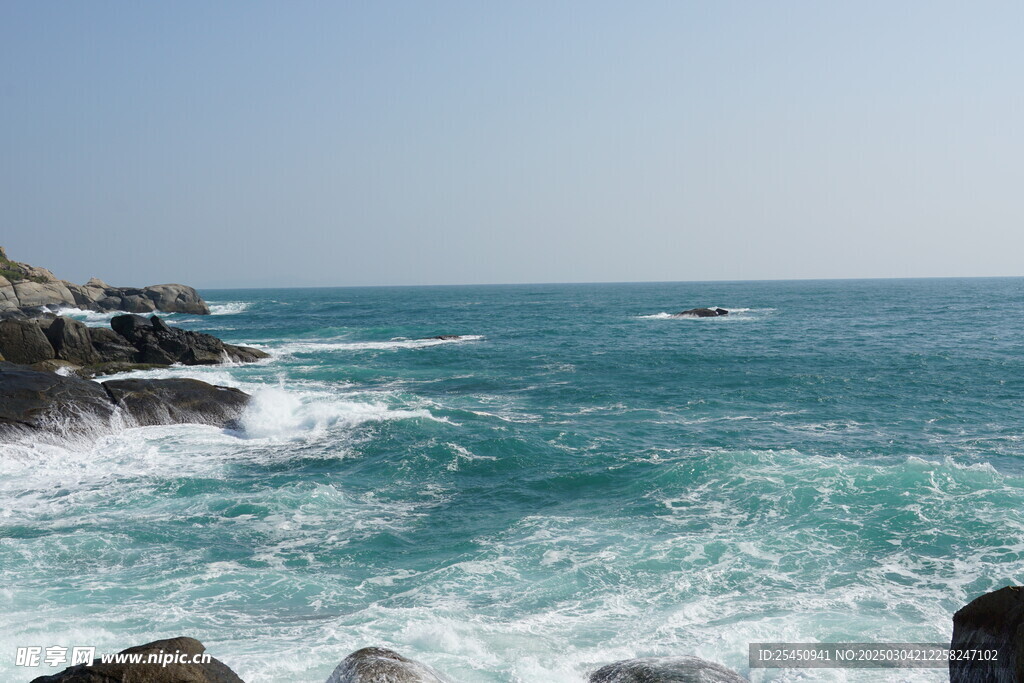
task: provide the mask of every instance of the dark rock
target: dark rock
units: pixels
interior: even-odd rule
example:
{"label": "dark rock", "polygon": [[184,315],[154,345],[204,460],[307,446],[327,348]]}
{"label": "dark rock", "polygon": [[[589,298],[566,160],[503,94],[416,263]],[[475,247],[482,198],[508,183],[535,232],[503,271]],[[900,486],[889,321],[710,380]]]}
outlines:
{"label": "dark rock", "polygon": [[96,425],[97,421],[107,422],[115,410],[107,393],[100,384],[77,378],[62,376],[52,372],[34,370],[24,366],[3,362],[0,365],[0,431],[23,428],[61,432],[85,431]]}
{"label": "dark rock", "polygon": [[152,322],[148,319],[139,315],[129,314],[131,315],[122,315],[113,317],[110,322],[112,330],[121,336],[131,340],[146,331],[152,330]]}
{"label": "dark rock", "polygon": [[1024,589],[1015,585],[982,595],[955,613],[953,620],[952,649],[998,650],[997,661],[949,660],[949,679],[951,683],[1012,683],[1024,681]]}
{"label": "dark rock", "polygon": [[105,328],[91,328],[90,335],[93,346],[99,357],[101,363],[133,363],[139,350],[128,343],[126,339],[111,329]]}
{"label": "dark rock", "polygon": [[[105,664],[95,660],[89,665],[79,665],[71,667],[58,674],[36,678],[30,683],[244,683],[229,667],[216,659],[203,663],[192,663],[192,658],[205,652],[205,646],[193,638],[179,637],[154,642],[123,650],[122,654],[142,654],[146,660],[151,655],[156,657],[155,663],[111,663]],[[164,655],[184,655],[187,663],[160,663]]]}
{"label": "dark rock", "polygon": [[258,349],[250,347],[233,345],[225,343],[224,348],[227,355],[232,361],[244,363],[253,362],[270,357],[270,354]]}
{"label": "dark rock", "polygon": [[389,649],[373,647],[367,647],[352,653],[341,662],[325,683],[443,683],[447,680],[430,667],[405,657]]}
{"label": "dark rock", "polygon": [[114,403],[126,411],[139,426],[165,424],[190,423],[208,424],[224,427],[233,426],[249,401],[250,396],[237,389],[212,385],[195,379],[126,379],[106,381],[102,386]]}
{"label": "dark rock", "polygon": [[226,360],[238,362],[252,362],[268,355],[257,349],[226,344],[212,335],[168,326],[158,315],[147,319],[137,315],[115,316],[111,321],[112,329],[137,351],[132,360],[139,363],[162,364],[208,365],[221,363]]}
{"label": "dark rock", "polygon": [[590,683],[747,683],[747,679],[729,669],[718,664],[695,657],[654,657],[626,660],[610,664],[595,671],[589,678]]}
{"label": "dark rock", "polygon": [[155,332],[171,332],[171,328],[159,317],[153,314],[150,318],[151,324]]}
{"label": "dark rock", "polygon": [[43,330],[37,322],[25,320],[2,320],[0,324],[0,353],[10,362],[28,365],[45,360],[56,358],[54,350]]}
{"label": "dark rock", "polygon": [[462,338],[461,335],[438,335],[430,337],[424,339],[431,340],[457,340]]}
{"label": "dark rock", "polygon": [[728,310],[720,308],[694,308],[674,314],[677,317],[716,317],[730,314]]}
{"label": "dark rock", "polygon": [[53,348],[58,359],[69,361],[81,365],[94,364],[100,362],[102,358],[93,345],[89,328],[83,323],[69,318],[58,317],[47,328],[45,332],[46,336]]}

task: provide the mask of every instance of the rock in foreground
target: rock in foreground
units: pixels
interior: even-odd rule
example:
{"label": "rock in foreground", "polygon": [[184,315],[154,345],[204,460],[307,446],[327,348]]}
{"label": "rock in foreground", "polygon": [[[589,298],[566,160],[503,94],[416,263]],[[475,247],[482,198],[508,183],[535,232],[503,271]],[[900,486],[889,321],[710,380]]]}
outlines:
{"label": "rock in foreground", "polygon": [[128,425],[199,423],[231,428],[251,398],[237,389],[211,385],[197,380],[185,379],[146,380],[140,379],[110,381],[105,384],[0,361],[0,436],[38,432],[70,434],[109,429],[120,408]]}
{"label": "rock in foreground", "polygon": [[674,317],[716,317],[728,315],[729,313],[728,309],[718,308],[694,308],[674,314]]}
{"label": "rock in foreground", "polygon": [[139,426],[188,423],[232,426],[249,402],[249,395],[237,389],[213,385],[194,379],[131,379],[106,381],[101,385],[115,404],[125,410]]}
{"label": "rock in foreground", "polygon": [[1013,586],[982,595],[955,613],[953,621],[952,649],[998,650],[997,663],[986,661],[950,661],[949,672],[951,683],[1015,683],[1024,680],[1024,588]]}
{"label": "rock in foreground", "polygon": [[[176,637],[126,649],[120,653],[125,655],[140,654],[143,661],[136,663],[101,663],[95,659],[91,665],[79,665],[71,667],[58,674],[36,678],[30,683],[244,683],[229,667],[212,657],[206,662],[200,661],[205,652],[205,646],[197,640],[185,637]],[[161,663],[165,656],[176,656],[188,663]],[[157,660],[152,663],[146,661],[152,654]]]}
{"label": "rock in foreground", "polygon": [[352,653],[341,662],[328,679],[326,683],[446,683],[447,679],[428,666],[407,658],[392,650],[374,647],[367,647]]}
{"label": "rock in foreground", "polygon": [[747,680],[735,672],[718,664],[695,657],[657,657],[633,659],[617,662],[598,669],[589,678],[589,683],[747,683]]}
{"label": "rock in foreground", "polygon": [[58,432],[75,432],[87,430],[97,425],[107,425],[116,408],[107,393],[99,383],[37,370],[7,362],[0,362],[0,434],[12,431],[36,430]]}

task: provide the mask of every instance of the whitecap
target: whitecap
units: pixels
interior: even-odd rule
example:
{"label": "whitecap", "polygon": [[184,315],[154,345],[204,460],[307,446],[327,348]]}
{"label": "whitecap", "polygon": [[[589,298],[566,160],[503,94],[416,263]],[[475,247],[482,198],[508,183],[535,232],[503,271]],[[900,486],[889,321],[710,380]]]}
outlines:
{"label": "whitecap", "polygon": [[227,302],[223,303],[208,303],[211,315],[230,315],[242,313],[248,309],[251,304],[247,302]]}
{"label": "whitecap", "polygon": [[483,339],[483,335],[464,335],[454,339],[416,339],[396,338],[388,341],[370,342],[348,342],[326,341],[321,342],[311,341],[289,342],[282,344],[275,349],[278,354],[288,355],[303,353],[313,353],[343,351],[389,350],[426,348],[441,345],[478,341]]}

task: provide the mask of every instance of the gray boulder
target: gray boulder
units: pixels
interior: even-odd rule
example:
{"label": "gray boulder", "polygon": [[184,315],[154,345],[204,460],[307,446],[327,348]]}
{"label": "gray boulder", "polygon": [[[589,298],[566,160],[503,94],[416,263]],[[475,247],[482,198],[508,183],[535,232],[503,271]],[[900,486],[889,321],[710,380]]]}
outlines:
{"label": "gray boulder", "polygon": [[56,354],[41,325],[36,321],[10,319],[0,320],[0,353],[8,361],[27,365],[54,358]]}
{"label": "gray boulder", "polygon": [[368,647],[356,651],[349,655],[341,662],[325,683],[446,683],[447,679],[430,667],[414,660],[409,659],[392,650],[374,647]]}
{"label": "gray boulder", "polygon": [[998,654],[996,661],[951,660],[949,664],[949,679],[951,683],[1015,683],[1024,680],[1024,589],[1015,585],[982,595],[955,613],[953,620],[952,649],[996,650]]}
{"label": "gray boulder", "polygon": [[123,288],[113,287],[94,277],[84,285],[77,285],[59,279],[49,270],[10,260],[0,246],[0,312],[12,309],[39,306],[48,306],[56,308],[73,306],[89,310],[122,310],[133,313],[147,313],[155,311],[174,312],[204,315],[210,313],[208,305],[193,288],[178,284],[167,284],[138,288]]}
{"label": "gray boulder", "polygon": [[[192,658],[205,653],[205,646],[197,640],[185,637],[178,637],[154,642],[122,650],[122,654],[140,654],[147,658],[152,655],[158,659],[154,662],[104,664],[95,659],[90,665],[79,665],[71,667],[58,674],[35,678],[30,683],[244,683],[233,671],[222,662],[214,658],[205,663],[193,663]],[[175,663],[161,664],[163,655],[182,655],[187,663]]]}
{"label": "gray boulder", "polygon": [[209,307],[193,288],[178,284],[166,284],[146,287],[144,291],[145,296],[154,302],[156,310],[167,312],[173,312],[205,315],[210,313]]}
{"label": "gray boulder", "polygon": [[603,667],[594,672],[589,679],[589,683],[747,683],[747,679],[729,669],[718,664],[695,657],[662,657],[642,658],[620,661]]}
{"label": "gray boulder", "polygon": [[175,378],[171,379],[138,379],[110,380],[101,384],[103,388],[115,404],[129,414],[139,426],[188,423],[207,424],[223,427],[234,426],[250,399],[249,395],[237,389],[213,385],[194,379]]}
{"label": "gray boulder", "polygon": [[21,281],[13,283],[14,288],[20,307],[47,306],[64,306],[73,307],[76,303],[75,298],[67,287],[61,282],[47,282]]}

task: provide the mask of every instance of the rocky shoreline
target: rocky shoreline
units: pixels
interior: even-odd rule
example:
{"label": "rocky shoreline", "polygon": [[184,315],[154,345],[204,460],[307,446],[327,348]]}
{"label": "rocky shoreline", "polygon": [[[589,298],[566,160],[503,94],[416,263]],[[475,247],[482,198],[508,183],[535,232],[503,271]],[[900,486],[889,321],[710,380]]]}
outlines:
{"label": "rocky shoreline", "polygon": [[[1011,586],[980,596],[956,613],[950,647],[954,651],[973,649],[998,653],[995,661],[973,658],[950,659],[948,667],[950,683],[1014,683],[1024,680],[1024,588]],[[126,649],[121,654],[155,655],[157,663],[103,663],[97,660],[68,668],[57,674],[35,678],[32,683],[244,683],[240,677],[222,662],[213,658],[203,663],[192,663],[190,657],[205,654],[205,646],[193,638],[179,637]],[[743,683],[748,680],[730,668],[695,657],[671,656],[624,660],[605,665],[590,673],[587,683]],[[452,683],[451,679],[431,667],[386,648],[366,647],[351,653],[338,664],[325,683]],[[163,655],[185,655],[189,663],[160,664]]]}
{"label": "rocky shoreline", "polygon": [[109,428],[116,420],[127,426],[191,423],[233,427],[250,398],[244,392],[191,379],[124,379],[102,382],[89,381],[96,376],[180,365],[206,365],[254,362],[269,356],[258,349],[228,344],[211,335],[169,326],[156,314],[148,318],[130,313],[111,318],[110,328],[95,328],[52,312],[68,306],[91,310],[163,311],[208,314],[210,309],[194,289],[183,285],[161,285],[139,289],[109,287],[95,280],[80,287],[55,278],[48,270],[9,260],[0,246],[0,437],[9,438],[46,432],[64,436]]}

